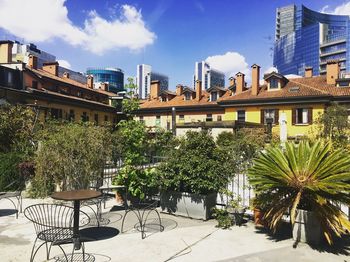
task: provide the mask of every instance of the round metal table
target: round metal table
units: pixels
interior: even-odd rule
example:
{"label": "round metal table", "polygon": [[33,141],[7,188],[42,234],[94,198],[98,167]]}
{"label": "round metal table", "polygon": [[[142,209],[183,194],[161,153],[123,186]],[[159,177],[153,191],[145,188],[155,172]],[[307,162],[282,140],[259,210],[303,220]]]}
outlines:
{"label": "round metal table", "polygon": [[84,189],[82,190],[64,191],[60,192],[56,192],[51,195],[51,198],[58,200],[69,201],[73,201],[74,203],[74,216],[73,233],[74,249],[78,251],[81,247],[81,243],[79,235],[79,225],[80,205],[80,201],[92,199],[101,196],[101,192],[93,190]]}

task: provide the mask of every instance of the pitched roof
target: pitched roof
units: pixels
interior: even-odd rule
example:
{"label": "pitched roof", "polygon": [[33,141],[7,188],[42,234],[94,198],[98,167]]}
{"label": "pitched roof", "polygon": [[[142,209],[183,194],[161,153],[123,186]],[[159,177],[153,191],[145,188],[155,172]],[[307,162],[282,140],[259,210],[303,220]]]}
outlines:
{"label": "pitched roof", "polygon": [[69,78],[65,78],[57,76],[56,76],[41,69],[34,69],[27,66],[26,69],[27,70],[33,73],[39,77],[44,77],[67,84],[73,85],[77,87],[85,89],[90,91],[109,96],[114,96],[117,94],[107,91],[106,91],[99,89],[94,89],[88,88],[87,84],[84,84]]}
{"label": "pitched roof", "polygon": [[176,96],[172,99],[168,101],[164,102],[163,102],[158,99],[153,99],[145,102],[140,105],[140,109],[158,108],[173,107],[184,107],[188,106],[189,107],[207,105],[218,105],[216,104],[218,103],[209,101],[209,93],[205,91],[202,91],[202,96],[200,100],[198,102],[196,98],[189,100],[185,100],[185,96],[183,93],[180,95]]}

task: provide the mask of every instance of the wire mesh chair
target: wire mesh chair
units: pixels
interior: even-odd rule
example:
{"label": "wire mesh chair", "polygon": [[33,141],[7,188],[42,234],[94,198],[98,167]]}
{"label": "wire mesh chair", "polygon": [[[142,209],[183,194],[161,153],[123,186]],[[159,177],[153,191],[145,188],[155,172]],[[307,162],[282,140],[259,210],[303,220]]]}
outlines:
{"label": "wire mesh chair", "polygon": [[[18,214],[19,212],[22,213],[22,186],[20,185],[15,191],[11,191],[7,192],[8,191],[2,192],[0,192],[0,200],[5,199],[11,202],[13,205],[16,211],[16,218],[18,218]],[[13,181],[12,183],[8,184],[5,188],[5,190],[14,186],[19,181]]]}
{"label": "wire mesh chair", "polygon": [[[62,251],[67,262],[68,260],[67,254],[60,245],[74,243],[73,234],[74,208],[65,205],[49,204],[36,204],[28,207],[24,210],[25,217],[33,223],[37,235],[32,248],[30,261],[32,262],[38,251],[45,243],[46,247],[47,260],[49,260],[50,252],[53,245],[57,245]],[[86,226],[89,222],[89,216],[81,210],[80,214],[83,219],[81,221],[79,227]],[[35,250],[36,242],[39,240],[43,241]],[[85,253],[84,241],[82,246],[83,258]],[[72,256],[72,261],[73,259],[74,249],[73,247]]]}

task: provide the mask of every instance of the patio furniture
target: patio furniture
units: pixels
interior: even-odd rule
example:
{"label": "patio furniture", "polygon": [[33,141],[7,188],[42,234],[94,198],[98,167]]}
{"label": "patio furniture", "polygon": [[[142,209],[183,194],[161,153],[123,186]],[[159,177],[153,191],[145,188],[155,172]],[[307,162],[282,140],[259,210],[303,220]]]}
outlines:
{"label": "patio furniture", "polygon": [[[33,223],[36,233],[36,238],[33,245],[30,260],[32,262],[38,251],[45,243],[46,247],[47,261],[49,258],[52,246],[57,245],[62,251],[67,262],[68,260],[67,254],[61,246],[64,244],[75,243],[77,238],[79,238],[79,232],[75,232],[74,227],[85,226],[86,224],[77,225],[73,224],[76,215],[75,210],[71,207],[63,205],[51,204],[38,204],[27,207],[24,211],[25,217]],[[44,241],[35,250],[35,245],[38,240]],[[88,217],[86,213],[79,211],[82,215]],[[83,246],[83,258],[85,254],[84,245]],[[72,259],[73,261],[74,248],[73,247]],[[89,218],[85,221],[89,222]]]}
{"label": "patio furniture", "polygon": [[[22,194],[22,189],[21,185],[19,186],[18,186],[17,190],[13,191],[5,192],[0,192],[0,200],[5,199],[10,201],[13,205],[16,211],[16,218],[18,218],[18,214],[19,212],[22,213],[22,197],[21,192]],[[13,181],[13,182],[9,184],[4,188],[6,189],[10,188],[17,183],[19,182],[17,181]]]}
{"label": "patio furniture", "polygon": [[149,216],[153,211],[157,216],[159,223],[153,225],[159,226],[160,232],[164,231],[164,226],[162,226],[160,215],[157,209],[158,205],[158,200],[154,200],[152,199],[150,200],[145,200],[136,202],[132,202],[128,207],[122,221],[121,232],[122,233],[124,233],[123,229],[124,227],[124,223],[126,218],[129,213],[134,213],[138,220],[138,224],[134,227],[141,232],[141,237],[143,240],[146,236],[145,229],[146,229],[146,225],[151,225],[154,223],[147,223],[147,220]]}
{"label": "patio furniture", "polygon": [[[73,233],[74,249],[78,251],[81,247],[81,243],[79,235],[79,227],[80,205],[80,201],[87,200],[100,197],[102,193],[94,190],[83,189],[83,190],[64,191],[60,192],[56,192],[51,195],[52,198],[57,200],[72,201],[74,202],[74,210]],[[90,222],[90,220],[87,221]]]}

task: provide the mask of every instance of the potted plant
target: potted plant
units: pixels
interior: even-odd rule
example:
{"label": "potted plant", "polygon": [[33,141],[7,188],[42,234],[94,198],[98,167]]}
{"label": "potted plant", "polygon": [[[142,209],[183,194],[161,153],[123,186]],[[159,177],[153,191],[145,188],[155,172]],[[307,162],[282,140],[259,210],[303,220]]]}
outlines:
{"label": "potted plant", "polygon": [[174,214],[193,218],[206,220],[211,217],[212,210],[216,204],[217,191],[227,185],[229,174],[231,171],[224,162],[228,162],[226,154],[218,148],[210,134],[205,131],[197,132],[189,131],[184,138],[181,139],[178,147],[171,150],[167,159],[158,167],[159,179],[162,192],[160,202],[162,211]]}
{"label": "potted plant", "polygon": [[231,214],[232,219],[235,224],[240,226],[242,224],[244,215],[246,210],[246,207],[242,205],[242,198],[238,195],[239,196],[235,196],[235,194],[232,194],[232,198],[231,199],[228,203],[227,208],[228,213]]}
{"label": "potted plant", "polygon": [[345,215],[334,202],[350,205],[349,193],[350,189],[350,157],[348,152],[342,149],[332,150],[329,143],[320,141],[311,144],[307,141],[302,141],[298,144],[287,142],[284,149],[276,146],[268,149],[255,159],[254,164],[249,170],[248,174],[250,183],[258,195],[263,194],[265,198],[260,198],[260,203],[266,204],[266,212],[264,218],[271,229],[275,232],[285,214],[290,213],[290,221],[293,228],[293,236],[295,240],[316,244],[320,242],[321,235],[323,235],[329,244],[333,243],[333,236],[341,237],[346,231],[350,231],[350,223]]}

